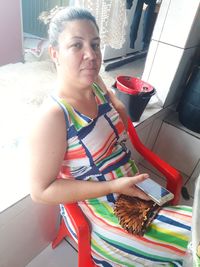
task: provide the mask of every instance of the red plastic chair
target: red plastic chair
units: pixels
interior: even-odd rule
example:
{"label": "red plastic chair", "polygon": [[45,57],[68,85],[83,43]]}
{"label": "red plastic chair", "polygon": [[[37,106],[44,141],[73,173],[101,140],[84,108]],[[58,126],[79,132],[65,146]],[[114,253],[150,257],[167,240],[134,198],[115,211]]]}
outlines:
{"label": "red plastic chair", "polygon": [[[128,120],[128,134],[133,145],[136,150],[150,163],[159,171],[164,175],[167,181],[167,186],[166,184],[167,189],[171,191],[175,197],[170,203],[174,205],[178,203],[180,195],[182,184],[182,178],[179,172],[162,160],[154,153],[149,149],[142,144],[138,136],[136,131],[130,118]],[[77,204],[73,203],[74,204],[66,204],[64,205],[76,231],[78,243],[78,267],[94,267],[96,266],[93,261],[91,256],[90,237],[90,228],[88,222],[85,217],[83,213]],[[62,219],[58,233],[56,239],[52,243],[52,248],[54,248],[67,236],[71,237],[70,233],[66,227],[63,219]]]}

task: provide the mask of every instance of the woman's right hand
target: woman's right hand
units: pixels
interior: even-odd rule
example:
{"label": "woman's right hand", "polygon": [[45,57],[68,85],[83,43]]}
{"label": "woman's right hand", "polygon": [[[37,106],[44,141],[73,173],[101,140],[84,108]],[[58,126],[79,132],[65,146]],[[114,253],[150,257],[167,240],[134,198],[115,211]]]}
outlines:
{"label": "woman's right hand", "polygon": [[123,195],[133,196],[146,200],[150,200],[149,196],[146,194],[141,190],[134,185],[136,184],[143,181],[148,178],[149,178],[149,175],[145,173],[143,174],[141,174],[130,177],[123,177],[113,180],[112,181],[112,189],[111,187],[112,193],[125,194]]}

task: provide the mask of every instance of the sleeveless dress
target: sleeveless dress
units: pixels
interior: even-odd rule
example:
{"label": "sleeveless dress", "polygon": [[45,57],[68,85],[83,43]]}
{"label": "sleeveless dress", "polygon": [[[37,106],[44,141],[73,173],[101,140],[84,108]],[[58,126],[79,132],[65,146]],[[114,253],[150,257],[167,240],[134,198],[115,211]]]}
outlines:
{"label": "sleeveless dress", "polygon": [[[82,201],[78,203],[80,207],[88,219],[91,225],[91,246],[93,258],[97,266],[110,267],[125,266],[134,267],[149,266],[182,266],[187,246],[191,233],[191,219],[192,211],[191,207],[183,206],[172,206],[163,208],[156,217],[146,233],[142,236],[132,235],[123,230],[113,212],[113,208],[117,195],[115,194],[110,194],[105,196],[93,199]],[[68,146],[66,152],[58,178],[84,180],[90,180],[99,182],[122,178],[124,176],[132,176],[139,172],[134,162],[131,158],[131,152],[126,146],[127,134],[119,115],[110,102],[108,95],[103,92],[96,84],[93,84],[93,90],[98,108],[98,118],[92,119],[80,113],[62,99],[53,97],[56,102],[61,106],[64,112],[66,121]],[[68,228],[77,243],[76,234],[64,207],[60,205],[61,213]]]}

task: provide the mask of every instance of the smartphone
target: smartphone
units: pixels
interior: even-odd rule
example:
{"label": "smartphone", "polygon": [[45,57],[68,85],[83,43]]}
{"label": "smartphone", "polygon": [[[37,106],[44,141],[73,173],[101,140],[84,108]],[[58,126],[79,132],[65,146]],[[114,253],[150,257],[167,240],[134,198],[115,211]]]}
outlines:
{"label": "smartphone", "polygon": [[135,186],[136,186],[144,192],[155,202],[160,206],[161,206],[167,202],[174,198],[174,194],[172,193],[150,178],[147,178],[147,179],[139,183],[135,184]]}

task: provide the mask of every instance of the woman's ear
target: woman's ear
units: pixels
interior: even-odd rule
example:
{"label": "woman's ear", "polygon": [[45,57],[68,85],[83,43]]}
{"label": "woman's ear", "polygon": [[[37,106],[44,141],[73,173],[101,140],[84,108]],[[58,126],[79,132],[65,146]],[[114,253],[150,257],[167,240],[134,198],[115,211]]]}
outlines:
{"label": "woman's ear", "polygon": [[60,65],[58,63],[58,51],[55,47],[54,48],[51,44],[48,49],[49,54],[53,61],[56,65]]}

